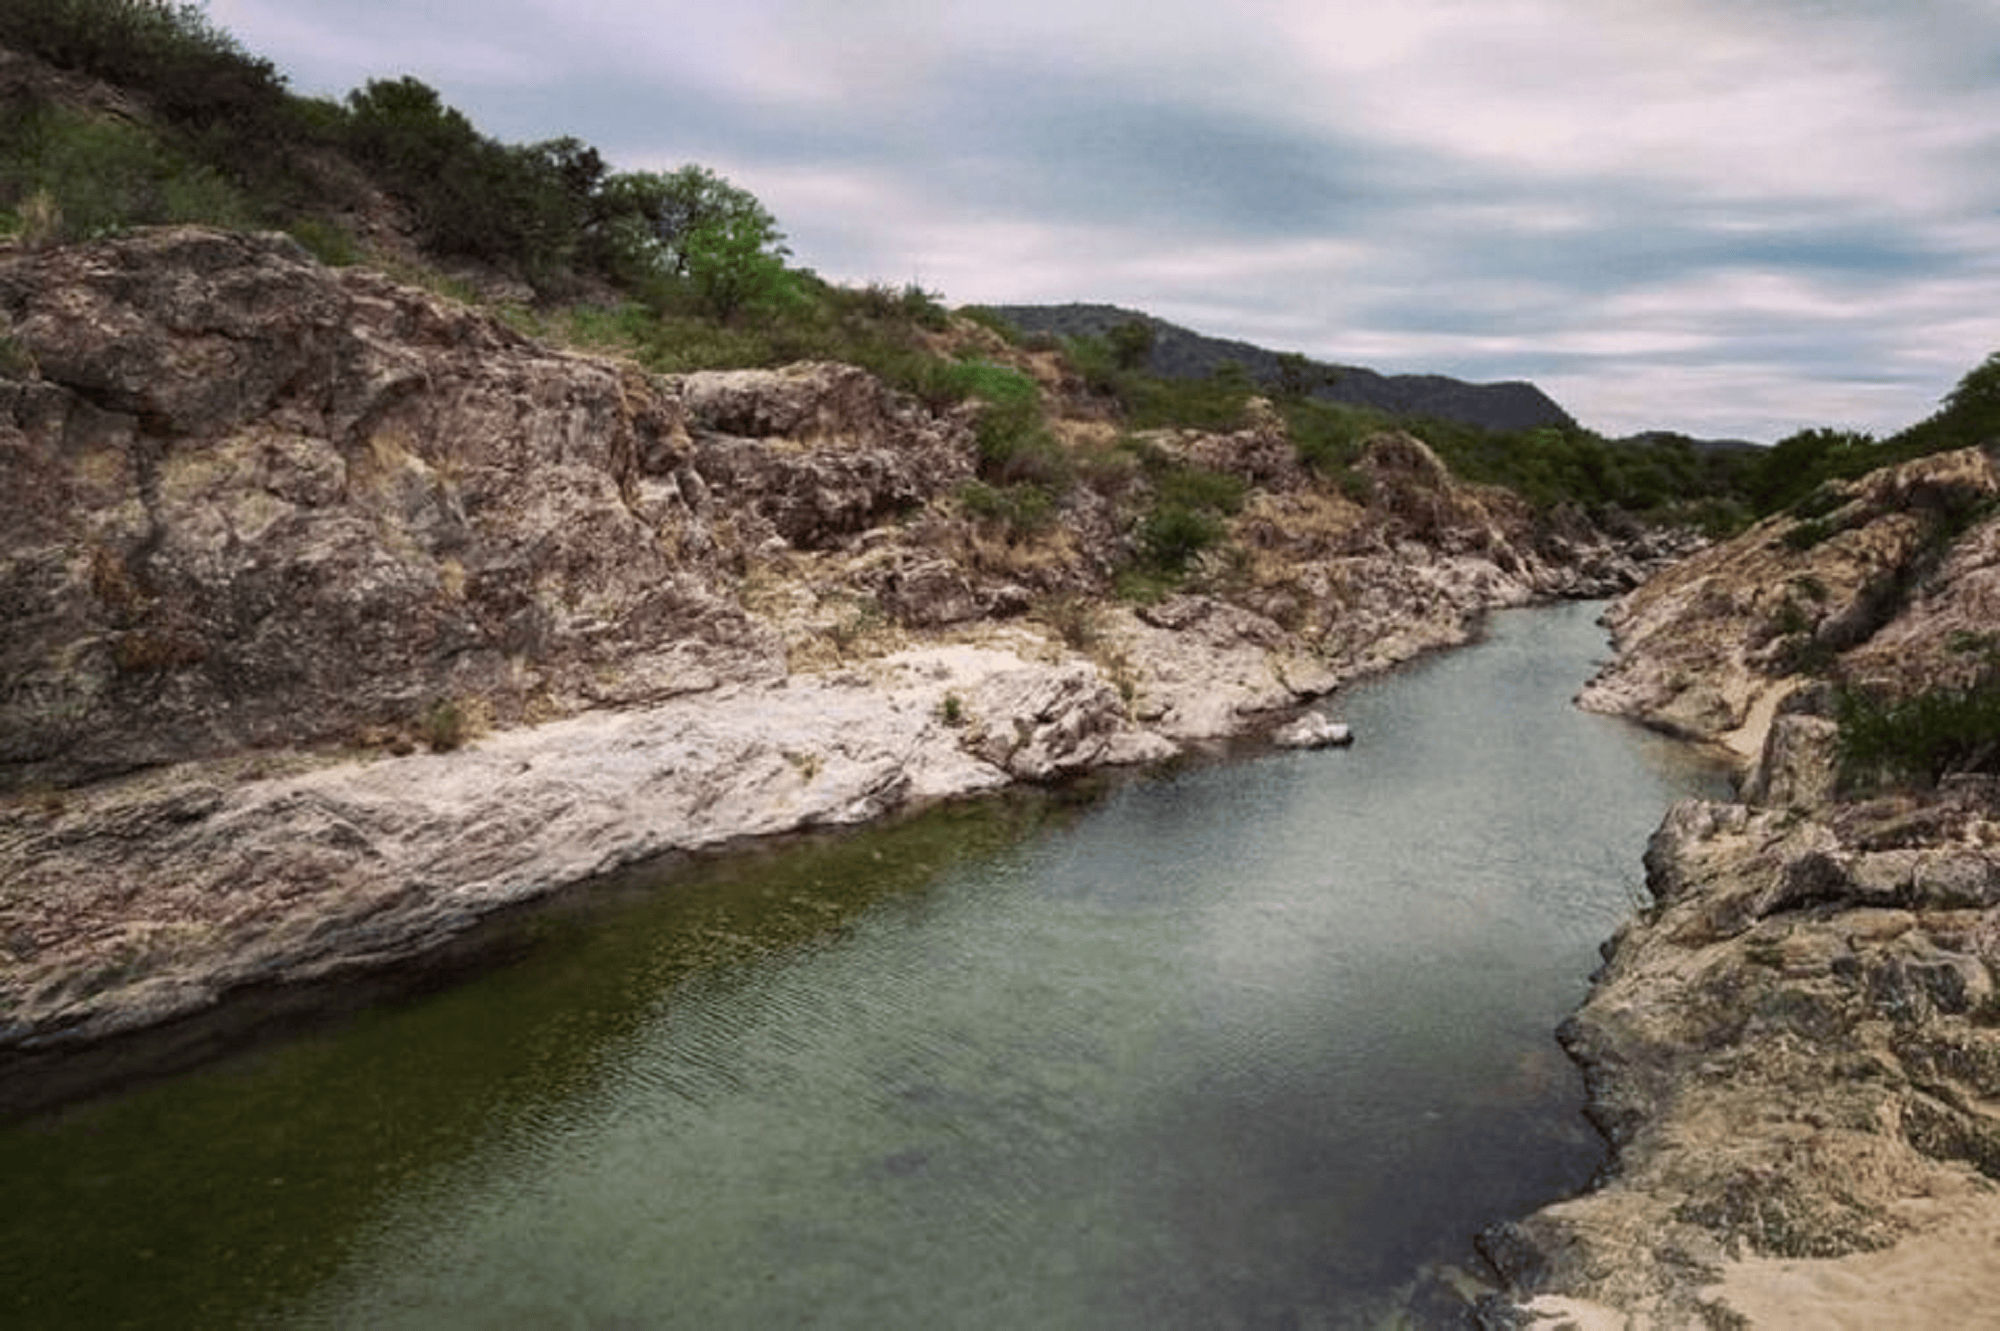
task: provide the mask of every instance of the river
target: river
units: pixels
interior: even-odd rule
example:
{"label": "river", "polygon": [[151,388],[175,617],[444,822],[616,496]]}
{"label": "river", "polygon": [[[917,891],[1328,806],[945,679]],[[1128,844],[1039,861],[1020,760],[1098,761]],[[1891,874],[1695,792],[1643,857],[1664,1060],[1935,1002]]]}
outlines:
{"label": "river", "polygon": [[492,930],[496,960],[467,975],[1,1131],[0,1324],[56,1328],[1365,1327],[1385,1324],[1421,1271],[1468,1258],[1474,1231],[1582,1186],[1603,1158],[1552,1030],[1583,997],[1599,946],[1641,897],[1643,843],[1672,798],[1725,791],[1722,771],[1683,747],[1568,704],[1605,646],[1593,604],[1497,614],[1485,641],[1345,690],[1332,706],[1360,741],[1348,751],[1276,752],[950,806],[887,826],[655,868],[516,916]]}

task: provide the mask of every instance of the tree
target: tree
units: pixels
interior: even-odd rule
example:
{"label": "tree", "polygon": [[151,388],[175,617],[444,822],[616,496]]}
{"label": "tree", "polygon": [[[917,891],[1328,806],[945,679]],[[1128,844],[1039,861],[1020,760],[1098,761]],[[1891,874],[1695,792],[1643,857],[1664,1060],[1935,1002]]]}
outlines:
{"label": "tree", "polygon": [[1146,364],[1156,341],[1155,329],[1148,323],[1139,319],[1129,319],[1111,328],[1106,336],[1116,367],[1121,371],[1130,372],[1142,369]]}
{"label": "tree", "polygon": [[1766,515],[1800,502],[1826,481],[1850,479],[1862,474],[1882,460],[1872,438],[1866,434],[1827,428],[1813,428],[1795,432],[1758,457],[1746,485],[1755,512]]}
{"label": "tree", "polygon": [[747,215],[729,215],[695,225],[682,239],[679,248],[687,282],[702,311],[726,323],[740,312],[778,300],[787,288],[783,259],[790,252],[776,240],[776,234]]}
{"label": "tree", "polygon": [[2000,352],[1992,353],[1977,367],[1965,374],[1944,400],[1941,417],[1958,444],[1981,445],[2000,439]]}
{"label": "tree", "polygon": [[605,167],[597,151],[570,137],[527,146],[507,146],[481,135],[461,112],[444,104],[437,91],[412,77],[375,81],[348,95],[348,146],[411,209],[427,245],[441,252],[476,259],[514,271],[541,289],[561,283],[596,210]]}
{"label": "tree", "polygon": [[1305,398],[1321,386],[1333,383],[1336,376],[1332,370],[1316,365],[1302,353],[1286,352],[1277,354],[1277,391],[1282,398],[1289,400]]}
{"label": "tree", "polygon": [[666,276],[680,281],[692,278],[696,248],[712,251],[727,237],[727,246],[750,244],[769,257],[783,258],[787,253],[776,220],[755,196],[706,167],[690,164],[670,173],[619,173],[604,182],[602,223],[614,250],[622,250],[625,261],[639,260]]}

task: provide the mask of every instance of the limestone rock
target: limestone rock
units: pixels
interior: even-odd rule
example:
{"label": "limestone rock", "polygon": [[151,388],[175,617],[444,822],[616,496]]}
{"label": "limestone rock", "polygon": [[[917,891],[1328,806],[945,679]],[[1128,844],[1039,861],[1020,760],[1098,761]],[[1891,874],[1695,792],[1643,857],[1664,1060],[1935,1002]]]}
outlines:
{"label": "limestone rock", "polygon": [[965,746],[978,757],[1022,780],[1041,781],[1116,761],[1139,761],[1166,756],[1172,748],[1156,738],[1130,734],[1123,703],[1116,689],[1095,670],[1080,663],[1058,668],[1013,670],[990,676],[967,694],[966,707],[970,717]]}
{"label": "limestone rock", "polygon": [[647,702],[730,679],[770,678],[782,668],[775,638],[744,614],[718,575],[718,545],[673,477],[687,468],[688,443],[681,404],[621,365],[540,349],[493,319],[361,270],[327,271],[289,240],[185,228],[0,260],[0,313],[39,377],[0,385],[0,488],[22,500],[0,540],[9,632],[0,643],[0,784],[59,783],[253,745],[335,741],[367,730],[415,727],[438,700],[466,700],[502,724],[603,703]]}
{"label": "limestone rock", "polygon": [[898,653],[859,673],[734,684],[638,709],[606,710],[486,736],[452,754],[421,753],[261,776],[195,764],[79,791],[49,802],[0,804],[0,859],[8,889],[0,902],[0,1052],[72,1046],[202,1009],[246,984],[300,981],[385,964],[429,951],[495,910],[649,857],[803,827],[855,824],[917,802],[1171,754],[1172,745],[1131,726],[1115,689],[1085,663],[1028,663],[1009,649],[960,647]]}
{"label": "limestone rock", "polygon": [[1280,748],[1311,749],[1351,745],[1353,741],[1352,729],[1344,723],[1336,722],[1322,713],[1308,712],[1273,732],[1272,742]]}
{"label": "limestone rock", "polygon": [[681,389],[696,442],[695,467],[717,500],[798,548],[822,549],[918,506],[973,477],[973,448],[969,431],[962,421],[943,420],[896,396],[870,374],[851,366],[809,362],[780,369],[697,373],[684,377]]}
{"label": "limestone rock", "polygon": [[[1618,655],[1582,692],[1578,701],[1592,710],[1628,715],[1669,732],[1731,744],[1746,760],[1758,753],[1771,720],[1809,671],[1843,652],[1854,672],[1894,678],[1902,688],[1942,681],[1967,670],[1969,657],[1950,648],[1955,633],[1984,633],[1981,616],[2000,603],[1996,524],[1990,517],[1956,542],[1950,538],[1961,519],[2000,492],[2000,475],[1985,452],[1966,450],[1917,460],[1864,478],[1836,496],[1837,506],[1819,518],[1774,515],[1735,539],[1692,556],[1619,601],[1608,615]],[[1941,540],[1951,553],[1941,568],[1933,568]]]}
{"label": "limestone rock", "polygon": [[[1660,905],[1620,935],[1587,1003],[1562,1030],[1564,1044],[1585,1068],[1593,1116],[1616,1149],[1615,1174],[1602,1189],[1551,1207],[1510,1228],[1515,1267],[1538,1275],[1521,1295],[1557,1294],[1688,1326],[1727,1266],[1753,1258],[1836,1258],[1882,1250],[1917,1232],[1903,1199],[1951,1193],[1972,1177],[2000,1178],[2000,1124],[1985,1106],[2000,1045],[1987,1028],[2000,874],[1991,811],[1959,807],[1950,817],[1902,821],[1899,845],[1883,845],[1882,812],[1833,818],[1692,802],[1676,809],[1648,851],[1649,880]],[[1953,886],[1940,891],[1919,886],[1926,873]]]}

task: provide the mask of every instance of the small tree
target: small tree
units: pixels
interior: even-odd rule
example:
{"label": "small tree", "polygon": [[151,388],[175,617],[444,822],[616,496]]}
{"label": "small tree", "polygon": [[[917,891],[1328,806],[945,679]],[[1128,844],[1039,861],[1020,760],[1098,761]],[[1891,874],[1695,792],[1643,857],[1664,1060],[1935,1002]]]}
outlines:
{"label": "small tree", "polygon": [[682,237],[679,244],[680,260],[688,285],[703,312],[725,323],[741,312],[777,301],[788,290],[783,260],[789,253],[773,232],[748,216],[730,215],[699,224]]}
{"label": "small tree", "polygon": [[1116,368],[1129,373],[1142,369],[1146,364],[1156,341],[1155,329],[1148,323],[1139,319],[1129,319],[1111,328],[1106,336]]}
{"label": "small tree", "polygon": [[602,219],[619,245],[627,248],[626,261],[639,260],[674,280],[692,277],[694,248],[713,248],[719,235],[729,237],[733,243],[755,239],[758,249],[777,257],[786,254],[776,220],[755,196],[706,167],[690,164],[670,173],[638,172],[617,174],[604,181]]}
{"label": "small tree", "polygon": [[1332,383],[1336,377],[1333,371],[1317,365],[1301,353],[1285,352],[1277,355],[1277,390],[1282,399],[1293,400],[1305,398],[1322,386]]}
{"label": "small tree", "polygon": [[1977,367],[1965,374],[1944,400],[1943,414],[1958,442],[1965,444],[1985,444],[2000,439],[2000,351],[1990,355]]}

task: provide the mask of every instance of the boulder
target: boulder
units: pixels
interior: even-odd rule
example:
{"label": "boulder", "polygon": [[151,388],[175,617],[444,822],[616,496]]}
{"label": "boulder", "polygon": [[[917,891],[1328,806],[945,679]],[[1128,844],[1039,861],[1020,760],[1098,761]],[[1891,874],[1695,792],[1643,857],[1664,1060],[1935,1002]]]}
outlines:
{"label": "boulder", "polygon": [[1320,712],[1308,712],[1276,730],[1272,736],[1272,742],[1279,747],[1295,749],[1313,749],[1351,745],[1354,738],[1350,727],[1346,723],[1335,722]]}

